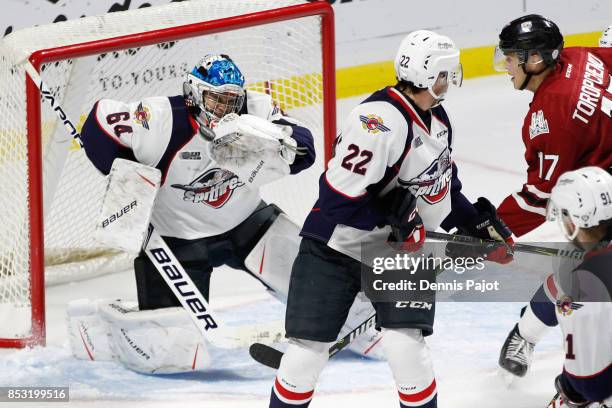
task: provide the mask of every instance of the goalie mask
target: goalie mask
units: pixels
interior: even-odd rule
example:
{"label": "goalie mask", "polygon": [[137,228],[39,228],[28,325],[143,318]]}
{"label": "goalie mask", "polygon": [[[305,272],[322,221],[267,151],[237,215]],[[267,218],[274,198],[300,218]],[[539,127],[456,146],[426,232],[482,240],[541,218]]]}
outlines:
{"label": "goalie mask", "polygon": [[460,59],[460,53],[451,39],[427,30],[418,30],[410,33],[402,40],[394,61],[396,75],[398,80],[409,82],[419,88],[426,88],[439,104],[443,99],[446,91],[436,93],[433,89],[436,85],[443,89],[447,89],[446,85],[451,84],[460,87],[462,83],[463,75]]}
{"label": "goalie mask", "polygon": [[192,108],[208,127],[213,122],[217,121],[227,114],[239,112],[245,100],[244,77],[236,64],[226,55],[212,55],[208,54],[197,63],[191,72],[187,74],[183,87],[184,96],[188,107]]}
{"label": "goalie mask", "polygon": [[578,170],[567,172],[561,175],[551,193],[547,209],[547,220],[552,221],[557,221],[568,239],[573,240],[578,234],[580,228],[588,228],[598,226],[601,222],[612,219],[612,176],[602,169],[597,167],[585,167]]}

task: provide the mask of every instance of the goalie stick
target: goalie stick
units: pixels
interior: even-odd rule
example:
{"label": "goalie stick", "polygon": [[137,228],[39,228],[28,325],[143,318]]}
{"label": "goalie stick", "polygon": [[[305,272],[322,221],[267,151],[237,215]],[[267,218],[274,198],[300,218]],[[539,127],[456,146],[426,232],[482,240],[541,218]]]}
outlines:
{"label": "goalie stick", "polygon": [[[271,343],[283,338],[284,332],[281,322],[275,322],[259,325],[232,327],[220,327],[217,319],[206,300],[152,224],[150,224],[148,234],[143,244],[144,251],[206,340],[215,346],[221,348],[233,348],[244,347],[255,341]],[[83,147],[81,136],[77,130],[75,124],[60,105],[29,60],[25,60],[24,68],[41,93],[42,99],[47,101],[69,133],[78,144]]]}

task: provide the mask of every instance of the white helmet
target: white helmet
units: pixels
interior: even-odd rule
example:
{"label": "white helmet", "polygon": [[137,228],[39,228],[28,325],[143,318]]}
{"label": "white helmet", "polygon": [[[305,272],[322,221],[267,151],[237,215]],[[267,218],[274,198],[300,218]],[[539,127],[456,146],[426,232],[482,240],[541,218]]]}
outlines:
{"label": "white helmet", "polygon": [[[567,238],[571,240],[575,238],[580,228],[587,228],[597,226],[603,221],[612,219],[612,176],[604,170],[598,167],[585,167],[580,169],[564,173],[560,176],[552,190],[547,209],[547,220],[552,221],[557,221],[562,224],[562,228]],[[564,218],[572,223],[575,227],[573,232],[569,232]]]}
{"label": "white helmet", "polygon": [[603,31],[601,36],[599,40],[599,47],[605,47],[603,48],[612,47],[612,25]]}
{"label": "white helmet", "polygon": [[418,30],[410,33],[402,40],[395,59],[395,72],[398,80],[410,82],[420,88],[426,88],[434,98],[441,100],[445,94],[437,95],[431,90],[438,79],[444,79],[457,86],[461,86],[463,76],[461,64],[459,59],[460,53],[451,39],[427,30]]}

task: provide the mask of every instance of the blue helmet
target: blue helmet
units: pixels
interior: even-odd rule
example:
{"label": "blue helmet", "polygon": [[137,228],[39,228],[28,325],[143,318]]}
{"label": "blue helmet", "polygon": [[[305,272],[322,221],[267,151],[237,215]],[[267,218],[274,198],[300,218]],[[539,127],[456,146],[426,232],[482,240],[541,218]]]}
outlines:
{"label": "blue helmet", "polygon": [[213,121],[217,121],[229,113],[237,113],[242,107],[245,98],[244,83],[244,77],[236,64],[226,55],[214,55],[210,54],[202,58],[188,74],[184,83],[184,94],[188,106],[200,108],[198,114],[203,114],[202,118],[207,125]]}

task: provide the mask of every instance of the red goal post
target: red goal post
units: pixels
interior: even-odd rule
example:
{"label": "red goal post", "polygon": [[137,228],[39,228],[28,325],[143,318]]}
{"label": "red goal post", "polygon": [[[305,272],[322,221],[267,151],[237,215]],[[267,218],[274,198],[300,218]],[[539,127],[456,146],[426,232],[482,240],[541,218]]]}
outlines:
{"label": "red goal post", "polygon": [[[137,74],[110,74],[106,77],[99,76],[97,82],[86,73],[94,72],[89,68],[81,70],[81,66],[99,67],[105,59],[115,58],[115,62],[125,60],[125,72],[132,68],[131,55],[149,53],[157,55],[167,48],[177,49],[176,44],[204,37],[216,45],[224,43],[224,33],[269,27],[270,33],[261,34],[262,43],[272,38],[271,44],[263,46],[257,55],[251,57],[259,61],[253,72],[270,62],[276,47],[286,60],[295,65],[288,68],[282,63],[271,62],[269,79],[264,75],[252,74],[257,79],[249,84],[249,41],[256,41],[254,31],[245,31],[239,42],[244,41],[246,50],[241,62],[240,50],[228,54],[234,58],[245,74],[248,87],[270,93],[290,115],[295,111],[295,116],[314,129],[315,137],[320,136],[318,166],[305,180],[295,184],[309,185],[310,196],[297,198],[303,208],[297,209],[293,215],[299,221],[305,216],[304,211],[316,188],[316,180],[324,162],[330,158],[333,139],[336,133],[335,92],[335,60],[333,11],[330,5],[323,1],[280,0],[276,1],[258,2],[266,5],[260,10],[204,21],[138,32],[117,36],[109,36],[89,41],[67,43],[33,51],[27,57],[46,83],[46,71],[50,72],[55,69],[57,77],[80,75],[84,78],[81,82],[71,79],[63,83],[63,79],[51,84],[55,97],[71,106],[79,106],[79,110],[65,113],[79,121],[91,106],[91,101],[84,102],[80,99],[84,87],[102,87],[112,97],[113,91],[122,92],[126,88],[140,89],[149,76],[155,90],[155,78],[161,82],[162,70],[171,78],[168,83],[178,83],[180,76],[174,72],[175,78],[170,73],[172,65],[163,65],[166,69],[146,69]],[[55,233],[50,224],[59,218],[57,229],[61,230],[62,218],[67,222],[71,217],[80,218],[81,213],[95,211],[79,203],[89,198],[89,193],[82,193],[81,187],[65,187],[73,193],[63,193],[66,178],[71,179],[86,172],[67,170],[68,164],[62,165],[60,169],[48,170],[55,159],[54,145],[67,146],[64,139],[63,143],[56,142],[58,132],[68,133],[50,119],[51,113],[46,111],[38,87],[23,73],[18,60],[9,63],[9,68],[0,68],[0,76],[11,78],[17,74],[25,77],[25,137],[20,130],[20,126],[13,123],[0,127],[0,134],[11,137],[7,151],[11,151],[10,145],[15,143],[21,149],[21,143],[25,143],[24,155],[17,153],[9,158],[0,145],[0,176],[10,175],[12,171],[20,175],[20,161],[24,160],[25,172],[25,200],[27,211],[13,219],[0,220],[0,224],[9,223],[17,228],[0,229],[0,233],[12,233],[15,237],[0,242],[0,326],[6,327],[4,332],[0,331],[0,347],[20,347],[45,344],[45,268],[49,269],[52,262],[45,258],[45,253],[51,245],[51,236]],[[70,257],[69,252],[74,251],[88,261],[97,254],[105,254],[104,250],[79,244],[59,244],[62,260]],[[143,17],[155,9],[162,10],[163,14],[185,9],[190,2],[193,7],[199,6],[199,0],[193,0],[161,7],[111,14],[116,14],[118,20],[120,14],[129,13],[129,18],[138,19],[139,11]],[[21,90],[16,95],[16,102],[8,98],[0,102],[0,109],[11,111],[7,116],[18,116],[16,107],[21,106]],[[102,22],[112,24],[116,16],[106,16],[81,19],[80,25],[94,27]],[[314,19],[317,23],[308,22],[309,30],[316,25],[318,32],[310,33],[318,38],[311,45],[307,43],[311,36],[300,32],[298,28],[306,19]],[[320,70],[306,73],[302,70],[307,58],[320,59]],[[27,319],[28,305],[30,317],[29,330],[25,325],[7,333],[6,326],[17,320]],[[76,157],[75,161],[83,161],[81,152],[73,145],[67,158],[62,158],[61,162],[70,163]],[[272,195],[287,196],[287,183],[269,187]],[[53,212],[58,201],[66,201],[67,209],[57,210],[63,214],[58,217]],[[99,68],[100,72],[107,73],[114,69],[114,64],[108,64],[108,68]],[[286,49],[282,48],[284,39],[296,42]],[[4,62],[13,58],[2,54],[4,50],[0,45],[0,55]],[[99,184],[100,180],[84,180],[83,184]],[[257,1],[242,0],[251,9]],[[31,28],[26,35],[32,37],[38,28]],[[86,241],[89,233],[85,227],[84,231],[82,239]],[[236,1],[218,0],[217,3],[240,3]],[[67,234],[72,240],[76,234],[68,230]],[[77,94],[78,98],[71,102],[72,94]],[[45,135],[47,127],[52,129],[48,132],[51,136]],[[45,146],[50,138],[52,147]],[[201,53],[205,51],[202,47],[195,53]],[[127,79],[133,79],[133,84],[127,83]],[[279,68],[272,68],[272,64],[278,64]],[[177,88],[176,94],[181,93],[181,88]],[[18,37],[20,31],[11,34]],[[300,49],[300,43],[304,43],[304,49]],[[24,238],[27,244],[19,244]],[[290,211],[294,204],[288,203]],[[87,228],[92,224],[86,220]],[[210,51],[226,52],[221,49]],[[22,180],[15,180],[17,186]],[[80,279],[71,275],[70,279]],[[274,4],[282,5],[275,9]],[[23,206],[16,203],[15,208]],[[91,57],[88,63],[85,57]],[[134,91],[136,96],[143,96]],[[196,60],[203,55],[198,54]],[[294,41],[301,35],[301,39]],[[310,106],[317,105],[316,109]]]}

